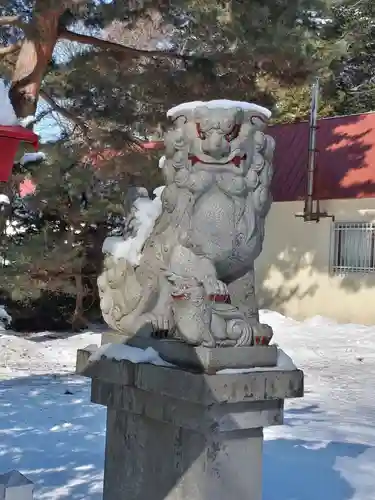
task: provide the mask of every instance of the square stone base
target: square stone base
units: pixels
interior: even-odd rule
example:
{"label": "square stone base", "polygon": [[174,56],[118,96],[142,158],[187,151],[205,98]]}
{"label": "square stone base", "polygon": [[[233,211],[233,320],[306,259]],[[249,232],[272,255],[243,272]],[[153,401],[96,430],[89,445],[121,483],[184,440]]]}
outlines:
{"label": "square stone base", "polygon": [[104,488],[104,500],[262,500],[262,458],[263,436],[262,428],[226,433],[202,433],[139,416],[125,411],[108,410],[107,421],[107,437]]}
{"label": "square stone base", "polygon": [[92,347],[78,351],[77,372],[92,379],[91,401],[107,406],[107,429],[105,459],[104,500],[262,500],[262,459],[263,427],[282,424],[284,399],[303,396],[303,372],[296,370],[258,369],[249,373],[237,373],[212,375],[147,364],[133,364],[128,361],[104,358],[90,362],[93,351]]}

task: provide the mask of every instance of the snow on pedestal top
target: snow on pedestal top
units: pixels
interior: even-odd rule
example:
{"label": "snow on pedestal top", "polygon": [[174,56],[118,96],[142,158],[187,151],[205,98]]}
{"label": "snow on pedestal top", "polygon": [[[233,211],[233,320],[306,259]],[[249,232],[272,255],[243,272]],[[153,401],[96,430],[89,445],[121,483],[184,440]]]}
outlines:
{"label": "snow on pedestal top", "polygon": [[191,111],[200,106],[204,106],[210,109],[221,108],[227,109],[232,108],[240,108],[246,111],[251,111],[262,114],[268,119],[270,118],[272,114],[270,110],[256,104],[243,101],[237,101],[221,99],[220,100],[202,101],[195,101],[182,103],[170,109],[167,113],[167,117],[172,117],[179,113],[186,111]]}
{"label": "snow on pedestal top", "polygon": [[102,358],[105,358],[119,361],[124,360],[129,361],[134,364],[151,364],[159,366],[171,367],[175,366],[163,360],[155,349],[151,348],[143,349],[123,344],[105,344],[98,348],[95,346],[89,346],[92,352],[88,362],[92,363],[98,361]]}

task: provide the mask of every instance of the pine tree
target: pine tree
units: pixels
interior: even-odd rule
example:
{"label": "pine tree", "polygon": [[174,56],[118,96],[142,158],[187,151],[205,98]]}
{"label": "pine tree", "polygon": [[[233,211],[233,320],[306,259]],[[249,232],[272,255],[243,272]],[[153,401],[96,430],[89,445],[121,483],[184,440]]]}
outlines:
{"label": "pine tree", "polygon": [[[279,79],[281,84],[294,84],[298,79],[303,80],[320,62],[320,54],[315,51],[316,27],[309,13],[318,13],[326,8],[324,0],[273,0],[241,2],[229,0],[223,3],[208,1],[176,1],[175,5],[167,1],[120,2],[71,0],[57,3],[50,0],[36,0],[35,5],[21,0],[11,0],[7,7],[3,7],[0,23],[3,27],[2,38],[9,41],[2,54],[16,61],[12,77],[11,99],[19,116],[33,114],[45,73],[53,67],[53,52],[59,40],[70,40],[87,46],[92,65],[100,66],[109,57],[116,60],[123,73],[131,71],[131,77],[147,76],[146,66],[154,76],[152,82],[155,86],[155,92],[165,90],[165,82],[172,99],[181,89],[180,100],[193,94],[208,95],[222,93],[236,85],[238,95],[248,98],[265,97],[257,94],[257,79],[264,74],[271,74]],[[112,32],[115,24],[125,27],[121,41],[102,39]],[[90,35],[79,33],[79,22],[92,30]],[[22,38],[23,31],[28,38]]]}
{"label": "pine tree", "polygon": [[[3,258],[8,264],[2,270],[2,287],[12,294],[13,299],[29,302],[35,299],[43,292],[55,294],[66,294],[76,297],[76,305],[72,320],[73,328],[79,328],[85,324],[84,305],[89,295],[96,301],[96,279],[102,263],[102,245],[104,238],[124,222],[128,207],[127,199],[129,184],[129,174],[124,167],[121,175],[117,173],[115,183],[112,172],[103,171],[98,157],[90,155],[90,151],[70,138],[51,144],[43,145],[45,156],[44,162],[29,162],[25,165],[16,165],[13,178],[14,192],[12,203],[12,214],[8,222],[8,228],[1,253]],[[18,181],[26,176],[32,179],[36,191],[23,198],[16,194]]]}
{"label": "pine tree", "polygon": [[[105,236],[122,220],[129,206],[128,193],[131,186],[144,186],[150,190],[160,182],[155,153],[146,154],[141,145],[144,141],[162,136],[166,110],[180,101],[226,97],[257,102],[275,109],[277,119],[292,119],[305,116],[309,106],[309,78],[321,74],[327,81],[331,74],[330,63],[334,58],[330,50],[331,38],[324,34],[316,18],[329,16],[329,10],[324,0],[262,0],[245,2],[233,1],[218,4],[212,0],[177,1],[173,5],[164,0],[143,2],[74,1],[56,2],[52,0],[10,0],[0,11],[0,34],[3,47],[0,51],[1,69],[11,82],[10,96],[18,116],[34,115],[39,96],[53,110],[63,116],[66,129],[59,142],[45,146],[46,161],[15,172],[13,183],[17,185],[19,178],[30,175],[37,188],[35,194],[22,201],[14,196],[12,220],[27,229],[7,237],[6,258],[12,263],[5,270],[7,287],[16,296],[33,297],[39,288],[51,292],[70,293],[77,298],[73,322],[78,326],[83,323],[83,297],[90,293],[101,264],[101,244]],[[332,112],[328,100],[324,112]]]}
{"label": "pine tree", "polygon": [[340,57],[335,60],[333,67],[333,75],[327,86],[327,90],[335,102],[335,112],[342,114],[349,114],[365,112],[375,110],[375,4],[370,0],[363,0],[359,2],[343,2],[333,7],[332,23],[327,28],[327,40],[334,40],[340,45],[341,51]]}

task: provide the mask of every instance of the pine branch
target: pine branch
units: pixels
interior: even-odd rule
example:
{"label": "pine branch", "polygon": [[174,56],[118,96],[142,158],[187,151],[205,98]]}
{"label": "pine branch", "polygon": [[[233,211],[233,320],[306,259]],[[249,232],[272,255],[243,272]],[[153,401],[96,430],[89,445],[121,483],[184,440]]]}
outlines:
{"label": "pine branch", "polygon": [[47,110],[41,112],[33,119],[28,123],[28,127],[30,127],[34,126],[44,119],[47,116],[51,113],[51,109],[47,109]]}
{"label": "pine branch", "polygon": [[[90,128],[88,124],[82,119],[76,115],[65,108],[61,106],[45,91],[42,88],[40,91],[40,95],[52,109],[58,113],[69,121],[72,122],[81,129],[87,143],[90,144],[94,142],[89,136],[89,132]],[[142,141],[133,136],[129,133],[127,138],[130,144],[134,145],[137,151],[144,151],[142,145]]]}

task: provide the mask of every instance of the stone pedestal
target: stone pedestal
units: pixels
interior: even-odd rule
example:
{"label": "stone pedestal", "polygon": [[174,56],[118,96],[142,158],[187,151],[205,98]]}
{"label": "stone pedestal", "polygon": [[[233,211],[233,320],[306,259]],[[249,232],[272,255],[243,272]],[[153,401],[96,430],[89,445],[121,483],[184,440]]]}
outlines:
{"label": "stone pedestal", "polygon": [[283,424],[283,399],[303,396],[303,373],[298,370],[280,370],[276,367],[255,369],[247,373],[230,372],[213,375],[192,373],[185,370],[147,364],[133,364],[124,360],[119,361],[103,358],[98,361],[89,362],[92,351],[92,347],[78,352],[77,372],[92,379],[92,402],[107,406],[107,428],[104,483],[104,500],[261,500],[263,427]]}

